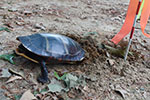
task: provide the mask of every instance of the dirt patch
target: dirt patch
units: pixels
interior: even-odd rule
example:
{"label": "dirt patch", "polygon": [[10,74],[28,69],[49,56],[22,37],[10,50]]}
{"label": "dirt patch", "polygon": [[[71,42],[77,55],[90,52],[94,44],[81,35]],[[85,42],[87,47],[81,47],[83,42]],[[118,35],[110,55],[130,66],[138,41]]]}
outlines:
{"label": "dirt patch", "polygon": [[94,63],[95,62],[95,58],[96,60],[100,55],[101,57],[98,45],[99,44],[97,40],[96,41],[96,36],[98,37],[99,35],[98,34],[100,33],[96,33],[96,35],[87,35],[87,37],[85,34],[83,35],[67,34],[65,35],[77,41],[85,51],[86,52],[85,55],[85,63]]}

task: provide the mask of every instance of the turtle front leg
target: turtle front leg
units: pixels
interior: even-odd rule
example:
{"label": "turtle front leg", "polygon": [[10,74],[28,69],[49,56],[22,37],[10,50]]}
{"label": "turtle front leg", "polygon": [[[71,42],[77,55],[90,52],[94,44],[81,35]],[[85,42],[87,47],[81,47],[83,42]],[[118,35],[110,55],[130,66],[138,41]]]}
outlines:
{"label": "turtle front leg", "polygon": [[40,63],[41,71],[41,75],[42,76],[38,77],[37,81],[38,79],[38,82],[45,83],[49,82],[48,73],[48,71],[46,65],[44,61],[40,62],[38,63]]}

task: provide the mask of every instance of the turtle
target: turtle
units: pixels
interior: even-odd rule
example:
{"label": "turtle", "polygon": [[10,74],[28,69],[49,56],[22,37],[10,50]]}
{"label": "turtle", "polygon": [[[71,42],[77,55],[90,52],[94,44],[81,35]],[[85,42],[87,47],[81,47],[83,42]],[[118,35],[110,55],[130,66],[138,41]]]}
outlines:
{"label": "turtle", "polygon": [[20,40],[20,45],[16,48],[15,52],[16,54],[24,57],[27,59],[39,64],[41,69],[41,74],[37,79],[38,82],[45,83],[49,82],[48,73],[48,71],[46,65],[52,63],[74,63],[83,61],[83,60],[85,57],[85,52],[83,48],[81,48],[80,44],[74,40],[67,36],[54,33],[36,33],[34,34],[33,34],[25,36],[20,36],[16,38],[19,42]]}

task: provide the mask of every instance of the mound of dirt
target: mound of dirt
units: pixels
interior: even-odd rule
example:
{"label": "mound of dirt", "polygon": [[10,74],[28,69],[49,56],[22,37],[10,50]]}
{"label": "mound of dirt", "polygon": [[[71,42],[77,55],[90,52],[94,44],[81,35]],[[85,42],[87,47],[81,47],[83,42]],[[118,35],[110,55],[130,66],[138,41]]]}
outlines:
{"label": "mound of dirt", "polygon": [[[93,35],[86,35],[88,36],[82,35],[71,34],[67,34],[65,35],[73,39],[78,42],[85,51],[86,52],[85,55],[85,60],[83,62],[87,64],[90,64],[95,62],[97,58],[98,58],[103,55],[102,54],[100,51],[99,46],[98,48],[99,42],[97,39],[99,38],[99,34]],[[95,38],[96,37],[98,38]]]}

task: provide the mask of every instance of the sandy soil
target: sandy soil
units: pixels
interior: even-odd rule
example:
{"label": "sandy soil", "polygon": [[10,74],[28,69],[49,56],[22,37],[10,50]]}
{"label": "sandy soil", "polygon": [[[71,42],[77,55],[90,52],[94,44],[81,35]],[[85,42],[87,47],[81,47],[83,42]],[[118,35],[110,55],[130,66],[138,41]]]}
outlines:
{"label": "sandy soil", "polygon": [[[77,65],[48,65],[49,77],[52,78],[54,70],[62,73],[67,72],[76,73],[76,75],[83,74],[90,78],[86,80],[88,85],[84,89],[83,95],[72,93],[76,96],[70,100],[74,100],[77,98],[76,100],[149,100],[150,96],[150,60],[150,44],[150,39],[145,38],[142,34],[140,27],[138,22],[137,24],[131,48],[133,51],[138,52],[138,56],[129,57],[126,63],[122,58],[114,56],[110,54],[105,50],[98,48],[98,45],[103,42],[111,46],[114,46],[110,41],[114,35],[118,32],[123,24],[128,6],[129,0],[35,0],[0,0],[0,26],[6,27],[10,29],[10,32],[0,31],[0,54],[11,53],[19,44],[15,37],[22,36],[42,32],[57,33],[67,35],[79,42],[86,52],[86,58],[81,64]],[[5,95],[9,98],[13,100],[15,95],[24,93],[26,90],[31,89],[32,91],[46,87],[46,84],[42,85],[42,84],[36,82],[36,78],[40,73],[40,69],[38,65],[27,60],[22,57],[17,57],[14,59],[16,63],[14,66],[6,61],[0,60],[0,68],[11,68],[19,72],[23,72],[26,79],[16,80],[8,84],[4,83],[9,79],[1,79],[0,82],[1,86],[5,91]],[[45,100],[56,100],[52,99],[52,95],[49,94]],[[89,32],[94,32],[99,34],[91,34],[88,36],[84,36]],[[150,32],[147,26],[146,31]],[[127,36],[124,40],[128,40]],[[58,99],[61,100],[66,100],[64,99]]]}

